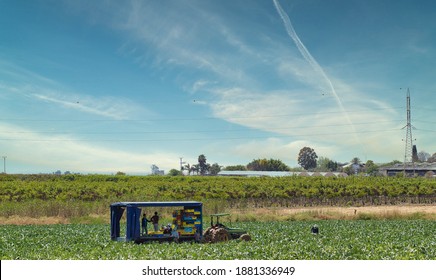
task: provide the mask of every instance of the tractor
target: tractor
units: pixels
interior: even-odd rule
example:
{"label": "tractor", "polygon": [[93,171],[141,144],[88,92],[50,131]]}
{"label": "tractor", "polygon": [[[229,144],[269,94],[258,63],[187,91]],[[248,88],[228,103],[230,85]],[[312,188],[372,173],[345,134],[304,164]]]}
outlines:
{"label": "tractor", "polygon": [[228,227],[220,222],[220,218],[227,217],[230,224],[230,214],[226,213],[220,213],[216,214],[210,214],[210,227],[206,229],[203,235],[203,241],[207,243],[213,243],[227,241],[233,239],[239,239],[247,241],[251,240],[251,236],[247,232],[246,230],[239,228]]}

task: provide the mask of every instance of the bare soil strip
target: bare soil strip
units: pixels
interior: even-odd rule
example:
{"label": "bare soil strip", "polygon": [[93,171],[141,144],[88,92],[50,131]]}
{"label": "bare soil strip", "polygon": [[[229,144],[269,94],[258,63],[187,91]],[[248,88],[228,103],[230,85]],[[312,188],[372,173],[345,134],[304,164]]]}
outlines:
{"label": "bare soil strip", "polygon": [[436,205],[414,205],[412,206],[406,205],[402,206],[376,206],[354,207],[315,207],[295,208],[291,208],[283,209],[283,212],[289,214],[309,211],[324,212],[335,212],[343,214],[349,216],[353,216],[360,213],[380,215],[393,212],[400,214],[408,214],[421,213],[436,214]]}
{"label": "bare soil strip", "polygon": [[[323,219],[341,219],[345,220],[360,219],[366,215],[371,215],[371,217],[380,219],[387,218],[396,218],[409,217],[415,214],[419,214],[428,219],[436,220],[436,205],[399,205],[395,206],[376,206],[354,207],[312,207],[290,208],[248,208],[229,211],[241,221],[254,220],[283,220],[294,219],[298,220]],[[0,225],[38,225],[61,224],[67,224],[71,223],[70,219],[63,217],[41,217],[35,218],[31,217],[12,216],[8,217],[0,217]],[[109,218],[102,215],[103,219],[108,220]]]}
{"label": "bare soil strip", "polygon": [[324,220],[333,219],[342,220],[365,219],[411,219],[416,218],[423,219],[436,220],[436,205],[398,205],[394,206],[376,206],[354,207],[311,207],[289,208],[266,208],[242,209],[231,211],[240,220]]}

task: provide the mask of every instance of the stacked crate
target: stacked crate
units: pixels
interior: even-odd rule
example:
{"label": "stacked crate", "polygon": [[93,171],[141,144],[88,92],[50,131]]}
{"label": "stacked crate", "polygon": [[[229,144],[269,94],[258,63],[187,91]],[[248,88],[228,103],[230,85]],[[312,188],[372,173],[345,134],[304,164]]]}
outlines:
{"label": "stacked crate", "polygon": [[186,236],[195,235],[196,232],[200,230],[201,222],[201,213],[200,211],[196,211],[196,209],[185,209],[183,210],[177,210],[173,212],[173,224],[177,225],[177,230],[180,236],[184,235]]}

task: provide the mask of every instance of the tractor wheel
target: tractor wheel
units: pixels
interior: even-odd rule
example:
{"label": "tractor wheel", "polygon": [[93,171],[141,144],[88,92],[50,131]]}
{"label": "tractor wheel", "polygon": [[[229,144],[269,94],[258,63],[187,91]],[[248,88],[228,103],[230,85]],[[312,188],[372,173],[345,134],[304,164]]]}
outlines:
{"label": "tractor wheel", "polygon": [[207,243],[211,243],[212,241],[214,229],[210,227],[208,228],[207,228],[203,235],[203,242]]}
{"label": "tractor wheel", "polygon": [[212,239],[212,242],[224,242],[229,240],[229,235],[228,231],[224,228],[219,228],[214,231]]}
{"label": "tractor wheel", "polygon": [[248,234],[244,234],[240,236],[240,239],[246,241],[251,241],[251,236]]}

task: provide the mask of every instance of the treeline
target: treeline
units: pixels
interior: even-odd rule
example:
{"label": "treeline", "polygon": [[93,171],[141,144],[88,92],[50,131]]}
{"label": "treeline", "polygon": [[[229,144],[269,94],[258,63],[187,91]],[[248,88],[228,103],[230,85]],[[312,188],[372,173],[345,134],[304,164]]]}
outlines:
{"label": "treeline", "polygon": [[0,179],[0,202],[23,202],[36,200],[49,201],[150,201],[183,200],[224,200],[230,203],[249,203],[254,206],[260,207],[264,206],[315,205],[351,205],[413,203],[436,203],[436,180],[425,178],[363,177],[348,177],[344,178],[328,177],[302,177],[292,176],[275,178],[271,177],[214,177],[192,176],[124,176],[94,175],[11,175],[1,174]]}

